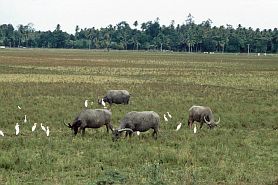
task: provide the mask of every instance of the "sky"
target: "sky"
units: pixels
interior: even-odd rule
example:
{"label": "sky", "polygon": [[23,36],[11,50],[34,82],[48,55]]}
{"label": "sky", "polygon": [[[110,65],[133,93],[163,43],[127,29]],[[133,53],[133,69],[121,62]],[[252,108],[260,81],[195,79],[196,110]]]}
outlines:
{"label": "sky", "polygon": [[244,27],[248,28],[271,29],[278,28],[278,0],[136,0],[83,0],[0,0],[0,24],[12,24],[15,28],[20,24],[26,25],[31,22],[36,30],[46,31],[50,30],[53,31],[59,23],[62,30],[70,33],[74,33],[77,24],[80,28],[104,28],[110,24],[115,25],[122,21],[126,21],[132,28],[134,22],[138,21],[139,25],[148,21],[154,21],[159,18],[159,24],[168,26],[174,19],[175,25],[184,23],[189,13],[193,16],[196,24],[200,24],[203,21],[210,19],[212,20],[212,26],[219,26],[229,24],[235,28],[240,24]]}

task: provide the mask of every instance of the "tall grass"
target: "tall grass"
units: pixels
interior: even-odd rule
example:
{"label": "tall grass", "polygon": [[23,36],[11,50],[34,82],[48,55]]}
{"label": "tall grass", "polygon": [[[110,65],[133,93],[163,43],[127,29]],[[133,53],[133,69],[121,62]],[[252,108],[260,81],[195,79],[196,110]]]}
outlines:
{"label": "tall grass", "polygon": [[[278,182],[278,132],[272,128],[277,128],[278,112],[278,65],[276,56],[266,56],[214,55],[169,53],[129,52],[96,52],[77,50],[25,50],[0,50],[0,57],[0,130],[4,131],[6,137],[0,137],[0,184],[274,184]],[[89,108],[100,108],[96,101],[109,89],[126,89],[132,94],[130,105],[115,105],[111,107],[113,116],[112,121],[114,127],[118,127],[119,121],[127,112],[135,110],[152,110],[158,112],[161,117],[161,126],[158,140],[153,140],[150,132],[143,133],[139,136],[112,142],[111,133],[107,134],[104,127],[97,130],[87,129],[84,138],[79,135],[73,137],[71,131],[63,125],[63,121],[70,122],[83,109],[85,98],[95,102]],[[188,109],[193,105],[206,105],[211,107],[216,117],[221,117],[220,126],[212,130],[206,128],[198,129],[196,135],[187,127]],[[35,133],[30,132],[34,122],[50,126],[50,137],[46,137],[45,133],[38,127]],[[163,114],[169,111],[173,117],[167,124],[163,120]],[[15,122],[20,123],[21,134],[16,137],[14,133]],[[174,131],[179,121],[184,123],[180,131]],[[28,123],[23,123],[24,115],[27,115]],[[22,109],[18,109],[18,104]]]}

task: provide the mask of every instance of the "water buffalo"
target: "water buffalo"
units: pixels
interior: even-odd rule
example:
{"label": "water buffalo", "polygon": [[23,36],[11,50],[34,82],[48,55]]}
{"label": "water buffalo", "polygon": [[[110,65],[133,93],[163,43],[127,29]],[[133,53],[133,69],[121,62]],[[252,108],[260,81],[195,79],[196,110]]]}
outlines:
{"label": "water buffalo", "polygon": [[[105,96],[104,95],[103,101],[109,103],[111,105],[113,104],[111,103],[120,104],[128,104],[129,102],[130,95],[128,91],[126,90],[110,90],[108,91],[107,92]],[[101,100],[98,100],[98,103],[101,104]]]}
{"label": "water buffalo", "polygon": [[66,124],[65,125],[73,130],[75,136],[78,132],[78,127],[83,136],[85,132],[85,128],[99,128],[105,125],[108,133],[110,128],[111,131],[113,131],[113,128],[111,122],[112,117],[112,113],[109,110],[105,109],[85,109],[81,111],[71,124],[70,123]]}
{"label": "water buffalo", "polygon": [[145,111],[141,112],[133,111],[128,113],[127,113],[124,118],[120,121],[120,125],[118,129],[113,130],[112,135],[112,137],[113,141],[117,140],[120,136],[123,131],[126,131],[126,137],[129,133],[129,136],[131,136],[133,132],[137,131],[142,132],[149,131],[147,130],[152,129],[154,130],[153,134],[152,134],[155,139],[157,139],[157,135],[159,130],[160,118],[158,114],[156,112],[152,111]]}
{"label": "water buffalo", "polygon": [[200,123],[200,129],[202,128],[203,124],[204,123],[205,123],[211,128],[215,127],[220,121],[220,116],[219,119],[216,123],[214,120],[214,117],[212,112],[210,108],[208,107],[201,106],[197,106],[193,105],[189,110],[188,126],[191,128],[194,121],[196,121]]}

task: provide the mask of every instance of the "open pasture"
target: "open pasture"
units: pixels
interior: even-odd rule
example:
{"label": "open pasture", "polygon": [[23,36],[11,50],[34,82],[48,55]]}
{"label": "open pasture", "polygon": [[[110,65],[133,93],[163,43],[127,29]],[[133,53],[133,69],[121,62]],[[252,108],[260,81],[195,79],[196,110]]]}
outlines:
{"label": "open pasture", "polygon": [[[76,50],[6,49],[0,51],[0,128],[6,136],[0,138],[0,184],[195,184],[278,184],[278,56],[268,56],[227,55],[217,54],[212,55],[200,54],[135,52],[103,52]],[[84,138],[79,133],[75,138],[69,129],[63,125],[63,121],[70,122],[84,107],[84,102],[86,98],[95,103],[89,104],[89,108],[100,108],[96,101],[110,89],[127,89],[131,94],[130,105],[115,105],[111,107],[114,127],[118,127],[120,119],[129,111],[153,110],[159,114],[161,119],[160,133],[157,140],[153,140],[149,131],[126,139],[122,137],[118,142],[112,142],[111,132],[107,135],[105,127],[95,130],[87,129]],[[205,126],[195,134],[187,127],[188,109],[193,105],[203,105],[210,106],[216,118],[221,117],[220,127],[209,131]],[[37,126],[35,133],[30,132],[34,122],[49,126],[51,132],[49,137]],[[165,123],[163,116],[168,110],[174,117]],[[20,134],[16,137],[14,127],[17,121],[20,125]],[[180,121],[183,125],[179,131],[174,130]],[[24,115],[27,115],[27,123],[23,123]]]}

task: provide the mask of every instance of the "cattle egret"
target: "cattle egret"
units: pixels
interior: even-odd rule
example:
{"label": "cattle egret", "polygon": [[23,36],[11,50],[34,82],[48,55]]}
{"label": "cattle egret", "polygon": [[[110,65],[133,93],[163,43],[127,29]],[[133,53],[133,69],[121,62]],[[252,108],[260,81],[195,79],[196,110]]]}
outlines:
{"label": "cattle egret", "polygon": [[46,132],[46,130],[45,126],[42,125],[42,122],[41,125],[41,129]]}
{"label": "cattle egret", "polygon": [[3,136],[4,136],[4,134],[2,130],[0,130],[0,135]]}
{"label": "cattle egret", "polygon": [[135,133],[139,136],[140,135],[140,131],[138,131]]}
{"label": "cattle egret", "polygon": [[106,106],[104,100],[102,98],[101,103],[104,107]]}
{"label": "cattle egret", "polygon": [[15,133],[17,136],[19,133],[19,125],[20,124],[16,123],[15,128],[16,132]]}
{"label": "cattle egret", "polygon": [[88,100],[85,100],[85,104],[84,102],[86,109],[88,106]]}
{"label": "cattle egret", "polygon": [[167,113],[169,118],[172,118],[172,116],[168,111]]}
{"label": "cattle egret", "polygon": [[32,125],[32,132],[34,132],[36,128],[37,123],[34,123],[33,127]]}
{"label": "cattle egret", "polygon": [[49,136],[49,127],[47,125],[46,130],[46,135]]}
{"label": "cattle egret", "polygon": [[177,126],[176,131],[177,131],[181,128],[182,124],[183,123],[179,123]]}
{"label": "cattle egret", "polygon": [[22,109],[20,108],[22,107],[18,106],[17,105],[18,109]]}
{"label": "cattle egret", "polygon": [[194,126],[194,131],[193,129],[194,135],[197,131],[197,127],[195,123]]}
{"label": "cattle egret", "polygon": [[28,122],[27,121],[27,116],[25,114],[24,119],[24,123]]}
{"label": "cattle egret", "polygon": [[168,121],[168,120],[165,114],[164,115],[164,119],[167,123]]}

